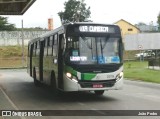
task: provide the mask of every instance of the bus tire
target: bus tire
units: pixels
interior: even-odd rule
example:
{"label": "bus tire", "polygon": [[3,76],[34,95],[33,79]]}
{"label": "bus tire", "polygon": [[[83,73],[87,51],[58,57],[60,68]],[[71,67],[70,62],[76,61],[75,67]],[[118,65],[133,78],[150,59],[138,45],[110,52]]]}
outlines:
{"label": "bus tire", "polygon": [[50,85],[51,89],[53,92],[57,92],[56,84],[56,80],[54,71],[52,71],[51,74],[51,80],[50,78],[51,82]]}
{"label": "bus tire", "polygon": [[36,72],[34,67],[33,72],[34,85],[39,87],[41,84],[37,79],[36,76]]}
{"label": "bus tire", "polygon": [[100,95],[98,96],[103,95],[104,91],[105,90],[97,90],[95,91],[94,91],[96,95]]}

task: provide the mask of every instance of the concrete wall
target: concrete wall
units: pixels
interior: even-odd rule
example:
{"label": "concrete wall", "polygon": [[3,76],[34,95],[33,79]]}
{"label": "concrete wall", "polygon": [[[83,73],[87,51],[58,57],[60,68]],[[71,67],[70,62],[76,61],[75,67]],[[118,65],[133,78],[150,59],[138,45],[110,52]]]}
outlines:
{"label": "concrete wall", "polygon": [[141,34],[127,35],[125,36],[124,41],[125,46],[125,50],[147,50],[152,49],[150,50],[160,49],[160,33],[139,33]]}
{"label": "concrete wall", "polygon": [[[10,46],[15,45],[22,45],[22,32],[20,31],[1,31],[0,34],[0,46],[7,46],[12,45]],[[49,31],[25,31],[23,32],[24,36],[24,44],[27,45],[28,45],[28,41],[34,38],[36,38]]]}

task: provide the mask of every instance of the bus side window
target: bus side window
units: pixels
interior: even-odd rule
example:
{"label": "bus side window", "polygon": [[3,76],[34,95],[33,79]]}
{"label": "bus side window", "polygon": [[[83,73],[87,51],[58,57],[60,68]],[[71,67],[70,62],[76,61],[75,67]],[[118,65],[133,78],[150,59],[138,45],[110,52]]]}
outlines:
{"label": "bus side window", "polygon": [[58,37],[57,33],[54,38],[54,45],[57,45]]}
{"label": "bus side window", "polygon": [[49,56],[48,49],[49,51],[49,43],[50,45],[49,41],[50,43],[49,37],[46,38],[47,46],[47,56]]}
{"label": "bus side window", "polygon": [[40,47],[40,43],[41,42],[37,41],[37,49],[41,48]]}
{"label": "bus side window", "polygon": [[48,43],[47,42],[47,38],[45,38],[44,41],[44,56],[47,56],[47,47]]}
{"label": "bus side window", "polygon": [[29,44],[28,47],[28,57],[30,57],[30,56],[31,44]]}
{"label": "bus side window", "polygon": [[28,55],[29,57],[33,57],[33,53],[34,49],[33,50],[34,44],[33,43],[29,45],[29,50]]}
{"label": "bus side window", "polygon": [[53,40],[53,36],[49,36],[51,37],[48,37],[48,56],[52,56],[52,48],[53,44],[52,46]]}
{"label": "bus side window", "polygon": [[35,42],[34,45],[34,55],[36,58],[36,52],[37,42]]}
{"label": "bus side window", "polygon": [[53,56],[56,57],[57,55],[57,44],[58,38],[57,34],[54,35],[53,44]]}
{"label": "bus side window", "polygon": [[51,48],[52,46],[52,54],[51,54],[53,57],[53,51],[54,39],[54,35],[53,35],[49,38],[52,39]]}
{"label": "bus side window", "polygon": [[36,47],[36,55],[39,56],[40,50],[40,41],[37,41],[36,44],[37,44]]}
{"label": "bus side window", "polygon": [[33,52],[32,53],[34,58],[34,43],[32,44],[33,46]]}
{"label": "bus side window", "polygon": [[70,37],[68,37],[68,41],[67,48],[72,48],[72,38]]}
{"label": "bus side window", "polygon": [[37,53],[37,43],[36,41],[35,52],[35,56],[39,55]]}
{"label": "bus side window", "polygon": [[73,44],[74,48],[78,49],[79,47],[79,43],[80,42],[77,41],[73,42]]}

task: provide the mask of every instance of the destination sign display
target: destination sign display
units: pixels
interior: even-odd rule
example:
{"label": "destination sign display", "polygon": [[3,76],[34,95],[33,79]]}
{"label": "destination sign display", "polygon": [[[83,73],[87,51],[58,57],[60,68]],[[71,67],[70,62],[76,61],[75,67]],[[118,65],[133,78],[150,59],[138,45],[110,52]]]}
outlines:
{"label": "destination sign display", "polygon": [[108,32],[109,30],[110,29],[106,26],[79,26],[79,30],[82,32]]}
{"label": "destination sign display", "polygon": [[79,33],[82,34],[80,33],[85,34],[92,35],[92,32],[94,35],[101,34],[105,35],[109,34],[113,34],[117,33],[115,34],[120,34],[120,30],[118,26],[114,25],[96,24],[76,24],[74,25],[70,25],[68,26],[66,31],[67,33],[67,35],[78,35]]}

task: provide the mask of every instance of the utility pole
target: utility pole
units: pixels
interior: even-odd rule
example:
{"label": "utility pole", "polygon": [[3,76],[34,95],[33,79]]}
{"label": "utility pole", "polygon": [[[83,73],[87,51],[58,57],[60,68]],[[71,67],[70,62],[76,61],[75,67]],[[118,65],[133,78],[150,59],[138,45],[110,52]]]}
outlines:
{"label": "utility pole", "polygon": [[23,26],[23,18],[22,21],[22,31],[21,29],[22,35],[22,65],[24,68],[24,39]]}

